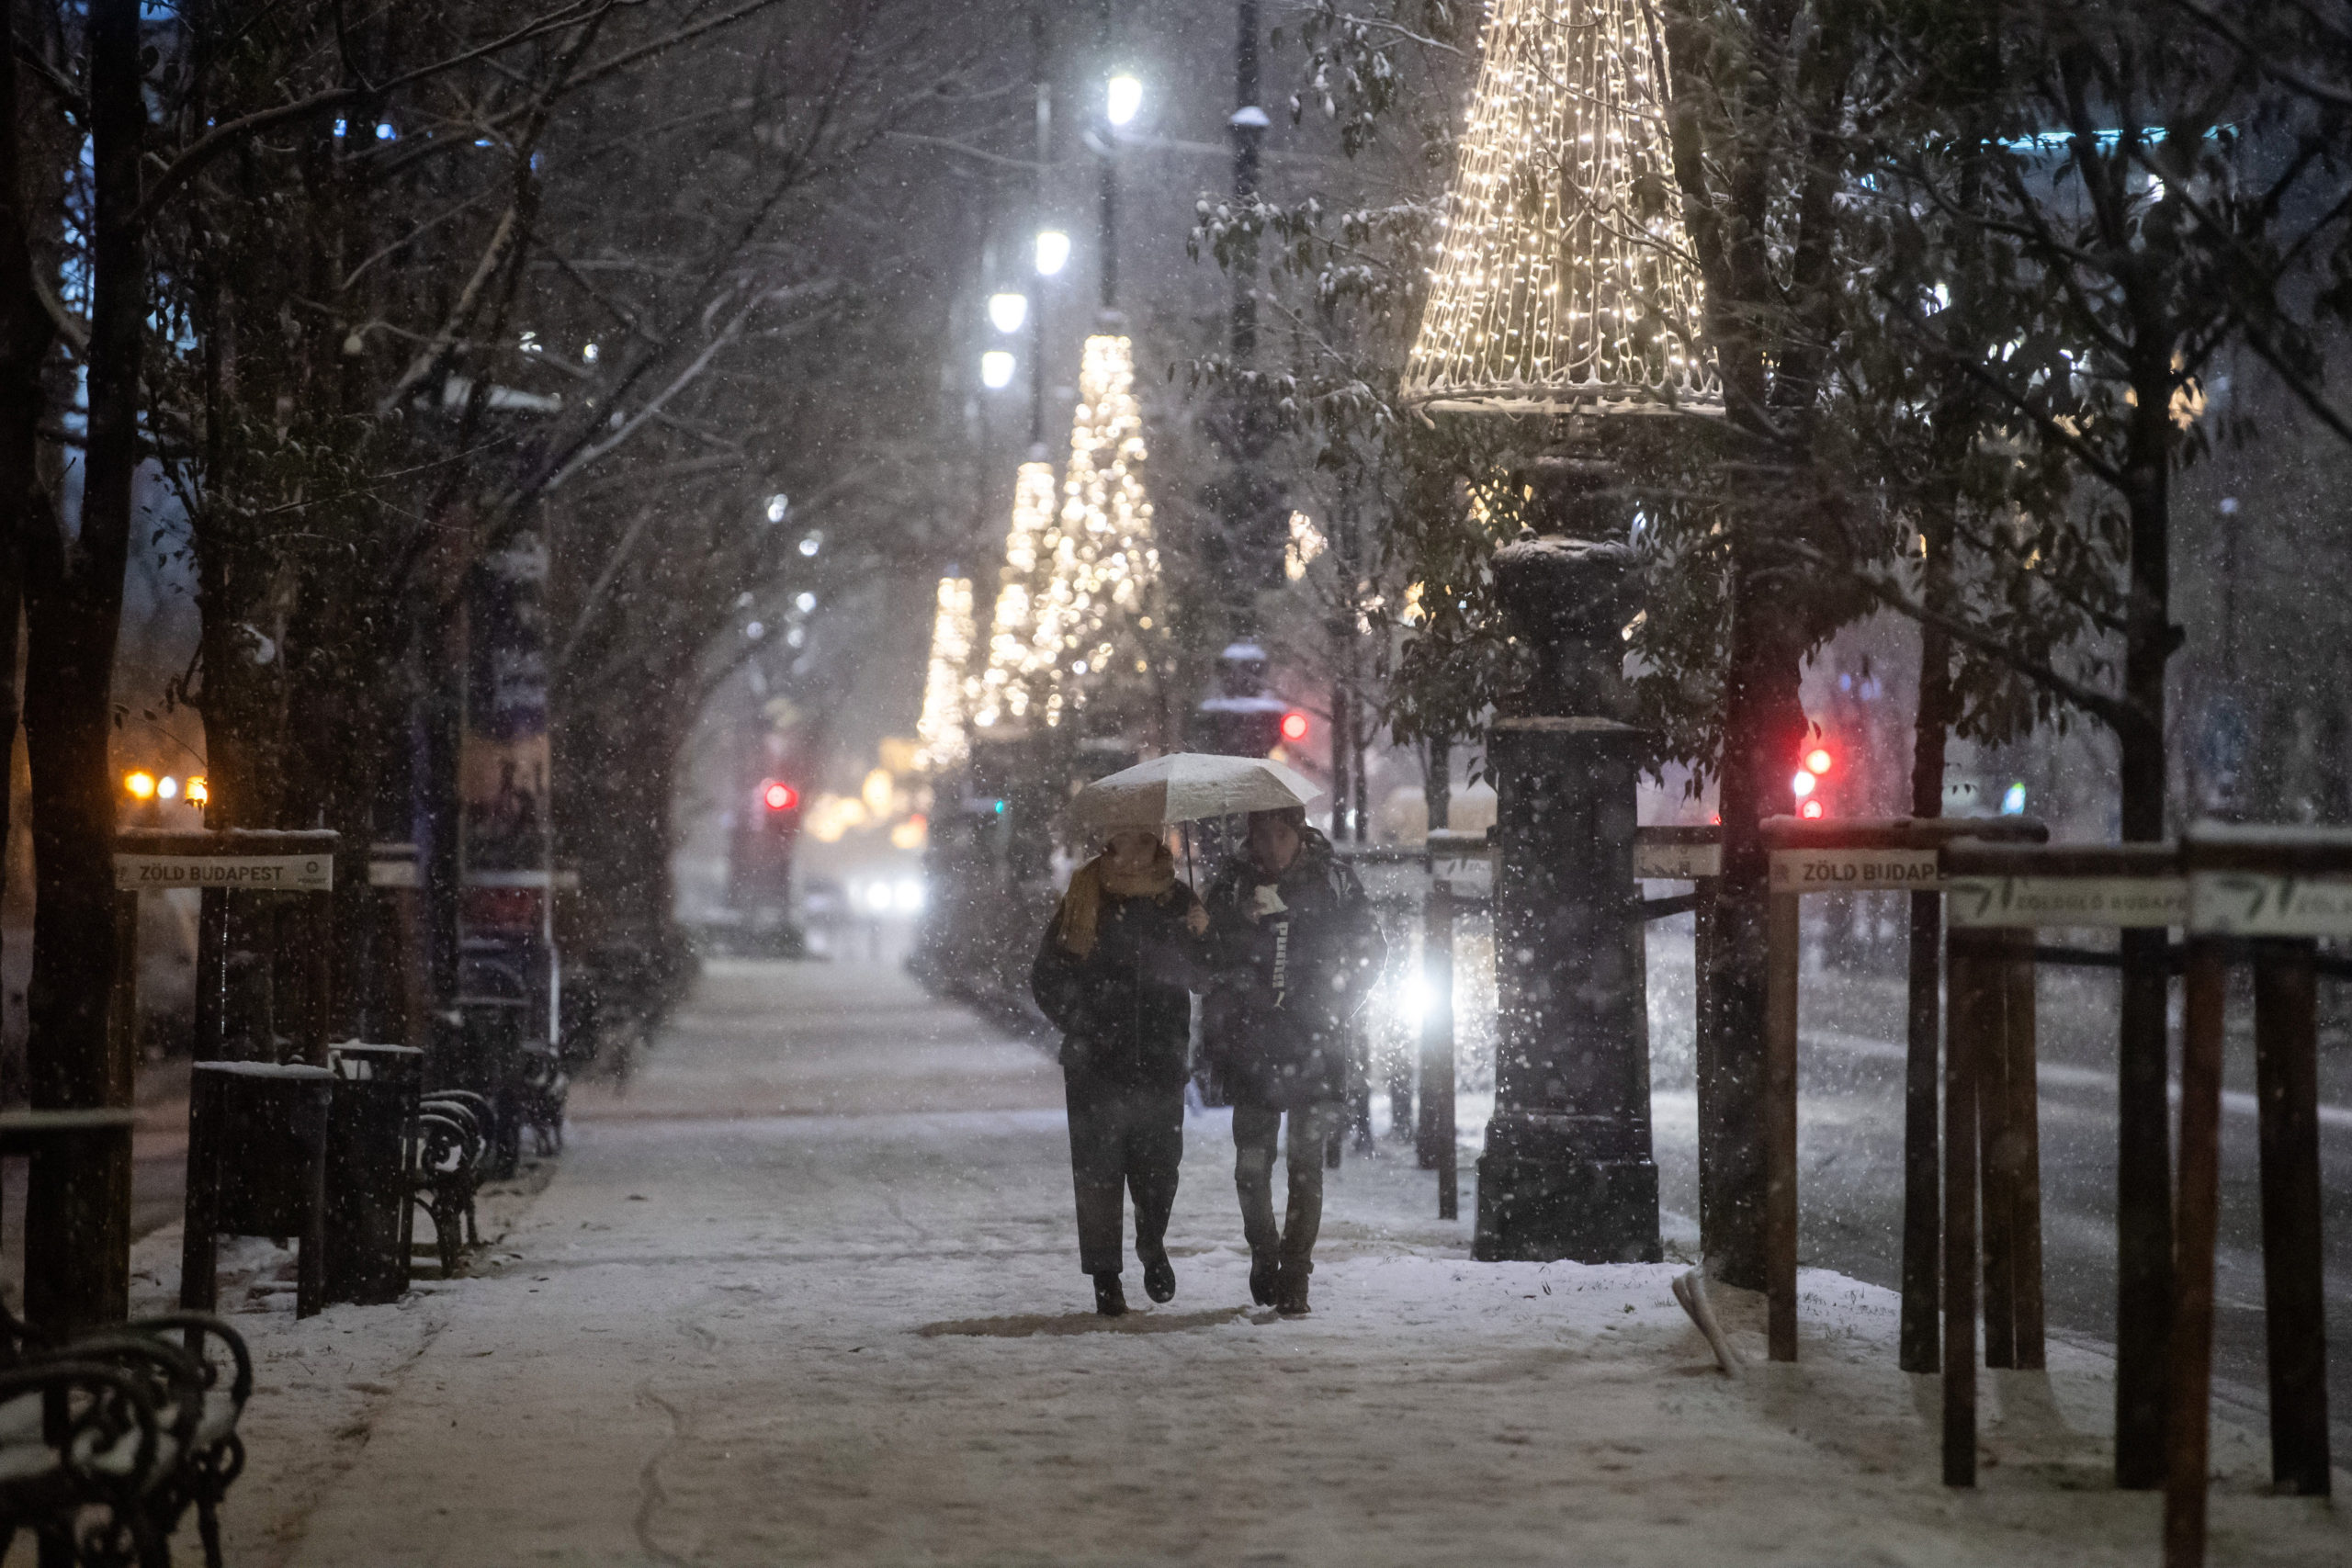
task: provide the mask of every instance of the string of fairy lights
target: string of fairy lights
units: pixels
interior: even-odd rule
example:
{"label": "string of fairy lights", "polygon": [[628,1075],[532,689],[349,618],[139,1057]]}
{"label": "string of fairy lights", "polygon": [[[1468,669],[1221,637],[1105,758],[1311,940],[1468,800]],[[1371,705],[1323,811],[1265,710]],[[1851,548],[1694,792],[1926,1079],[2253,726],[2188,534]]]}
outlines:
{"label": "string of fairy lights", "polygon": [[[1038,454],[1022,465],[1016,473],[1012,523],[1008,532],[984,669],[978,674],[965,673],[973,726],[988,731],[1023,722],[1030,710],[1032,682],[1040,671],[1032,645],[1035,625],[1035,605],[1041,562],[1048,558],[1046,537],[1054,521],[1055,480],[1053,465]],[[940,679],[941,650],[934,637],[933,680]]]}
{"label": "string of fairy lights", "polygon": [[1125,674],[1147,671],[1159,560],[1144,476],[1148,454],[1135,380],[1133,340],[1121,333],[1101,332],[1086,339],[1058,513],[1052,464],[1035,455],[1016,473],[1012,513],[984,657],[977,661],[970,587],[967,579],[942,579],[919,735],[921,764],[934,773],[959,764],[968,756],[971,733],[1011,735],[1037,721],[1053,728],[1087,705],[1090,696]]}
{"label": "string of fairy lights", "polygon": [[916,766],[926,772],[942,773],[961,765],[968,757],[966,673],[975,637],[973,583],[969,578],[951,575],[939,580],[925,692],[918,722]]}
{"label": "string of fairy lights", "polygon": [[1664,39],[1645,0],[1493,0],[1482,35],[1482,58],[1446,207],[1438,263],[1404,378],[1404,400],[1431,411],[1537,412],[1563,411],[1720,410],[1722,393],[1712,358],[1699,344],[1703,296],[1677,205],[1666,126],[1668,79]]}
{"label": "string of fairy lights", "polygon": [[[1704,298],[1675,196],[1666,119],[1668,76],[1665,41],[1645,0],[1492,0],[1430,293],[1403,379],[1404,400],[1433,412],[1721,412],[1721,383],[1700,336]],[[1052,513],[1053,469],[1040,456],[1021,466],[985,656],[978,671],[969,581],[942,581],[921,732],[926,765],[944,769],[968,756],[970,731],[1007,734],[1059,724],[1109,682],[1145,668],[1159,561],[1143,477],[1148,457],[1129,337],[1106,329],[1087,339],[1058,514]],[[1295,528],[1289,557],[1295,578],[1319,542]]]}
{"label": "string of fairy lights", "polygon": [[1105,333],[1087,338],[1049,575],[1036,606],[1030,648],[1032,671],[1044,676],[1043,717],[1049,727],[1085,704],[1089,693],[1136,660],[1136,634],[1152,627],[1147,596],[1158,582],[1159,557],[1142,476],[1148,455],[1139,403],[1135,395],[1132,339]]}

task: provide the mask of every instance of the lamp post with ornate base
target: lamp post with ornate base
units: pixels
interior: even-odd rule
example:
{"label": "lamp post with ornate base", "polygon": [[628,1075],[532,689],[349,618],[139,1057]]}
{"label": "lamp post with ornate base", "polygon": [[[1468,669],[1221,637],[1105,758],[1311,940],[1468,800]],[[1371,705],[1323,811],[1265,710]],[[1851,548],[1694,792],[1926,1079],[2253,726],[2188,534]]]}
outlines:
{"label": "lamp post with ornate base", "polygon": [[[1496,915],[1500,1010],[1496,1111],[1479,1168],[1476,1255],[1481,1258],[1657,1259],[1657,1173],[1652,1160],[1643,933],[1633,872],[1636,777],[1648,748],[1625,717],[1623,634],[1638,601],[1627,503],[1605,464],[1546,458],[1510,477],[1531,528],[1492,560],[1496,592],[1535,664],[1534,677],[1498,709],[1487,743],[1499,799]],[[1431,288],[1404,378],[1403,400],[1430,414],[1533,416],[1561,450],[1590,454],[1599,420],[1721,415],[1723,390],[1698,334],[1703,299],[1681,220],[1667,139],[1665,42],[1653,10],[1635,0],[1491,0]]]}
{"label": "lamp post with ornate base", "polygon": [[1637,778],[1645,750],[1644,732],[1623,721],[1623,630],[1640,592],[1607,468],[1596,464],[1546,460],[1524,476],[1538,525],[1494,557],[1497,591],[1536,668],[1493,724],[1488,745],[1499,801],[1495,909],[1498,989],[1496,1107],[1479,1165],[1474,1255],[1482,1259],[1659,1260],[1658,1178],[1652,1156],[1644,949],[1634,864]]}

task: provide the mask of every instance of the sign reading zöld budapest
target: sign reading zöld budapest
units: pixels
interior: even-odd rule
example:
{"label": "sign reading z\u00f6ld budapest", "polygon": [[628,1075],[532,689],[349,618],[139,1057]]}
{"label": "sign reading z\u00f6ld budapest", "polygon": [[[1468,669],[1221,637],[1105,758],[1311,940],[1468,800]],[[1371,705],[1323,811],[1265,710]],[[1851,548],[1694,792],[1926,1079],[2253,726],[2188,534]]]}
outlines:
{"label": "sign reading z\u00f6ld budapest", "polygon": [[1770,891],[1777,895],[1886,890],[1938,890],[1942,886],[1938,854],[1934,849],[1881,848],[1826,848],[1776,851],[1771,854]]}
{"label": "sign reading z\u00f6ld budapest", "polygon": [[2188,928],[2197,934],[2229,936],[2328,936],[2352,934],[2352,881],[2308,879],[2292,875],[2229,871],[2194,872],[2188,880]]}
{"label": "sign reading z\u00f6ld budapest", "polygon": [[1634,850],[1634,874],[1637,879],[1692,881],[1720,876],[1721,849],[1720,843],[1645,843],[1637,840]]}
{"label": "sign reading z\u00f6ld budapest", "polygon": [[2098,928],[2157,928],[2187,924],[2190,893],[2182,878],[2077,877],[2035,876],[2006,877],[1959,876],[1950,879],[1945,887],[1949,919],[1956,927],[2029,928],[2042,926]]}
{"label": "sign reading z\u00f6ld budapest", "polygon": [[1430,852],[1430,871],[1433,880],[1444,883],[1452,897],[1474,900],[1490,898],[1493,893],[1495,863],[1491,850],[1441,850]]}
{"label": "sign reading z\u00f6ld budapest", "polygon": [[276,891],[326,892],[333,888],[333,855],[324,853],[279,855],[155,855],[119,853],[115,856],[115,886],[118,891],[141,892],[183,887]]}

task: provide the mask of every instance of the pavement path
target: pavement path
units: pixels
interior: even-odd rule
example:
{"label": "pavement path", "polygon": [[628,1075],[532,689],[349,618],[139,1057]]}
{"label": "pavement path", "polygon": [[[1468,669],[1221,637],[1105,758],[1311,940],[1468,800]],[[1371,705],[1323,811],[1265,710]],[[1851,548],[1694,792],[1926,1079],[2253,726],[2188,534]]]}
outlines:
{"label": "pavement path", "polygon": [[[2154,1559],[2156,1500],[2103,1489],[2103,1367],[2062,1354],[2049,1375],[1987,1378],[1984,1486],[1957,1495],[1936,1483],[1934,1384],[1892,1370],[1893,1298],[1838,1275],[1806,1274],[1804,1361],[1724,1379],[1667,1292],[1675,1266],[1471,1265],[1465,1223],[1435,1221],[1431,1179],[1397,1154],[1351,1162],[1333,1182],[1311,1318],[1291,1323],[1249,1308],[1222,1117],[1194,1117],[1173,1232],[1180,1297],[1113,1324],[1094,1317],[1074,1256],[1058,1072],[1036,1046],[1001,1039],[879,966],[716,963],[625,1092],[580,1091],[571,1145],[544,1183],[492,1203],[493,1242],[469,1278],[427,1282],[398,1307],[338,1307],[298,1325],[275,1295],[245,1314],[263,1387],[246,1417],[253,1468],[227,1506],[232,1559],[242,1567],[546,1563],[1390,1564],[1984,1563],[2141,1564]],[[2352,1529],[2313,1502],[2259,1496],[2260,1445],[2223,1433],[2216,1561],[2271,1564],[2352,1560]],[[1736,1292],[1721,1301],[1736,1340],[1760,1359],[1760,1309]],[[168,1289],[169,1230],[142,1244],[146,1289]]]}

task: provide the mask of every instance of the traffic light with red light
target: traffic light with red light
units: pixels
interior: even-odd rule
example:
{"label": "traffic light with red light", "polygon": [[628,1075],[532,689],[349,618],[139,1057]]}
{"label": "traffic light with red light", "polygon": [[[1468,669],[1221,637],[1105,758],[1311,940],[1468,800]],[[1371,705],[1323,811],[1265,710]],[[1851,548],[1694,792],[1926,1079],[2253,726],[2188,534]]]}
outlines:
{"label": "traffic light with red light", "polygon": [[769,812],[779,814],[790,812],[796,809],[798,804],[798,794],[793,787],[779,781],[768,780],[762,784],[760,794],[763,804]]}
{"label": "traffic light with red light", "polygon": [[1816,745],[1807,750],[1802,760],[1802,765],[1792,779],[1792,792],[1799,817],[1808,820],[1820,820],[1828,814],[1822,784],[1836,764],[1836,757],[1826,746]]}
{"label": "traffic light with red light", "polygon": [[1279,723],[1279,733],[1285,743],[1295,744],[1306,739],[1309,730],[1309,721],[1306,714],[1296,709],[1284,712]]}

